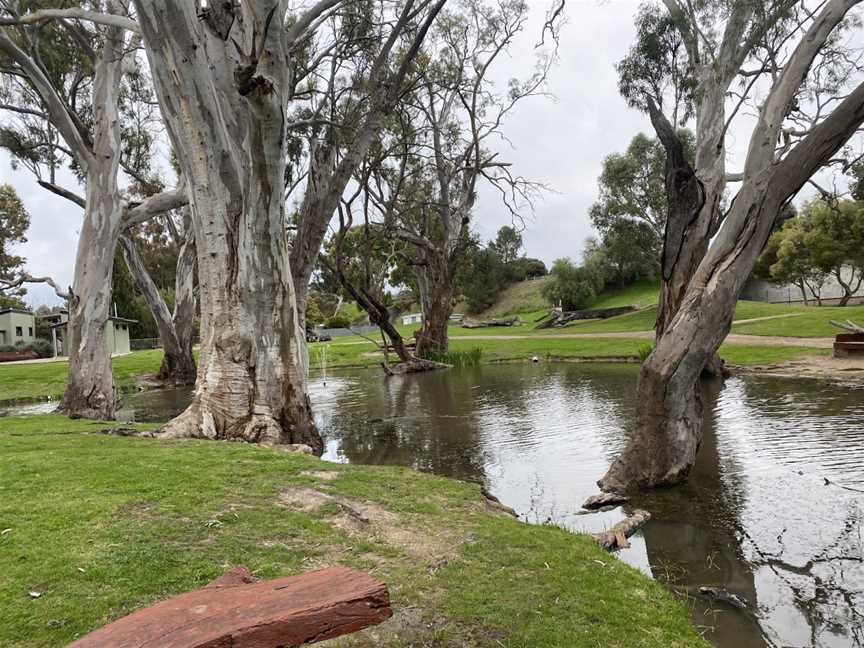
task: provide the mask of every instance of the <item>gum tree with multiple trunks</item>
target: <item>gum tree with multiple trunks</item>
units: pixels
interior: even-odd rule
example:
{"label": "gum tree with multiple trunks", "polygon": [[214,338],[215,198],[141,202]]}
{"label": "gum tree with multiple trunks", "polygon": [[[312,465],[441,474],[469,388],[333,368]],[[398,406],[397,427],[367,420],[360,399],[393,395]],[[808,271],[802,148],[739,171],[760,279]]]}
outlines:
{"label": "gum tree with multiple trunks", "polygon": [[[662,265],[662,288],[656,348],[640,369],[637,391],[639,410],[630,441],[598,483],[604,491],[617,491],[676,483],[686,478],[701,442],[703,408],[698,378],[730,330],[738,295],[772,232],[776,217],[815,173],[833,161],[864,121],[864,85],[846,39],[861,33],[851,13],[862,0],[826,0],[812,12],[808,3],[786,0],[763,2],[740,0],[695,3],[664,0],[665,8],[646,8],[639,23],[637,44],[620,67],[623,92],[633,105],[648,111],[654,128],[667,151],[666,184],[668,208]],[[758,106],[741,174],[729,174],[726,169],[726,145],[731,122],[752,99]],[[695,115],[695,159],[692,165],[687,161],[674,126],[690,109]],[[728,181],[741,183],[729,201],[724,201]]]}

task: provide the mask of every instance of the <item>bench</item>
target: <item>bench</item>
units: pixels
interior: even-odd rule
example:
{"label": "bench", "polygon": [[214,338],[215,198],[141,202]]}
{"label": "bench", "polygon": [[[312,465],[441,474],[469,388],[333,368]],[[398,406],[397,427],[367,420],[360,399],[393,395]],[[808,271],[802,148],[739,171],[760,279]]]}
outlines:
{"label": "bench", "polygon": [[354,632],[382,622],[392,616],[388,591],[385,584],[365,573],[342,567],[333,567],[297,576],[257,582],[244,566],[235,568],[203,588],[182,594],[135,612],[103,627],[70,644],[68,648],[221,648],[287,648],[322,641]]}
{"label": "bench", "polygon": [[864,334],[856,333],[848,334],[836,334],[833,349],[833,353],[834,357],[856,357],[860,356],[864,357]]}

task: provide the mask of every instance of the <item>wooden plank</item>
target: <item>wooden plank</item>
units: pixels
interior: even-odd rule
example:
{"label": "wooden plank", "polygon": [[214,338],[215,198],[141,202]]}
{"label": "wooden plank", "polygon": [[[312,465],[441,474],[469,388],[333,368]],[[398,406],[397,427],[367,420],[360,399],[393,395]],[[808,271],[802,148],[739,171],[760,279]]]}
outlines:
{"label": "wooden plank", "polygon": [[392,616],[386,585],[368,574],[342,567],[334,567],[301,575],[254,583],[248,570],[236,568],[204,588],[183,594],[130,614],[70,644],[69,648],[288,648],[345,635],[382,622]]}

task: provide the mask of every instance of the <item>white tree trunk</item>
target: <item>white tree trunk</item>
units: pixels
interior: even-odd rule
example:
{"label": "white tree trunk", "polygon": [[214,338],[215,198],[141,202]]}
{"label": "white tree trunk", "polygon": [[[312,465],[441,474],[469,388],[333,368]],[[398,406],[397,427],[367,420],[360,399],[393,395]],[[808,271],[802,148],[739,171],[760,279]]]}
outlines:
{"label": "white tree trunk", "polygon": [[[228,11],[233,12],[231,38],[216,28],[217,13],[199,20],[195,4],[164,0],[136,0],[136,6],[164,118],[191,193],[190,197],[198,260],[201,313],[201,350],[195,396],[189,408],[165,427],[164,434],[273,443],[307,443],[320,453],[323,444],[314,426],[306,388],[305,335],[300,329],[290,268],[284,215],[285,117],[289,95],[281,16],[268,21],[280,3],[253,0]],[[247,51],[261,46],[261,57],[253,64],[239,58],[234,40]],[[214,13],[225,10],[222,5],[213,5]]]}
{"label": "white tree trunk", "polygon": [[121,150],[120,121],[117,104],[121,81],[124,39],[123,31],[117,28],[108,28],[105,34],[104,43],[95,63],[92,97],[94,123],[92,153],[87,163],[85,213],[78,244],[71,298],[69,302],[69,319],[66,344],[69,356],[69,368],[67,388],[59,408],[73,417],[114,419],[117,400],[105,330],[109,318],[114,255],[119,237],[125,208],[117,184]]}

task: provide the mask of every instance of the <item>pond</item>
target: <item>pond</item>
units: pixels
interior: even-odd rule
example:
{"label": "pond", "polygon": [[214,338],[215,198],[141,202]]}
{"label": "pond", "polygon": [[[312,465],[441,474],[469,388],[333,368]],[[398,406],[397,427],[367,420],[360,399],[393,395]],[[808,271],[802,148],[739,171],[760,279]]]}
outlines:
{"label": "pond", "polygon": [[[864,537],[861,530],[864,499],[864,403],[860,385],[815,380],[742,375],[720,384],[706,384],[706,425],[703,446],[688,484],[637,496],[632,506],[650,510],[653,518],[619,557],[691,598],[691,617],[713,643],[723,648],[864,646]],[[489,490],[530,522],[554,522],[576,530],[599,531],[619,521],[627,510],[581,514],[581,501],[598,490],[594,484],[623,445],[635,414],[636,368],[627,365],[509,364],[384,379],[379,372],[369,370],[343,371],[325,381],[314,377],[310,386],[317,421],[326,441],[325,459],[341,462],[400,465],[486,484]],[[186,405],[187,390],[163,390],[128,396],[123,416],[139,420],[162,419]],[[700,586],[722,588],[748,601],[745,609],[702,596]]]}

